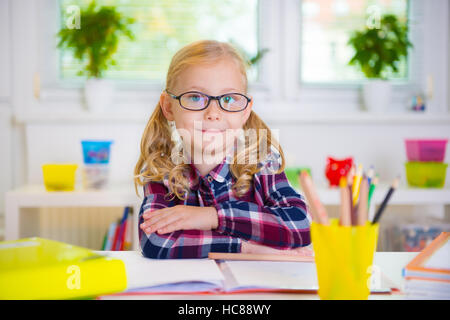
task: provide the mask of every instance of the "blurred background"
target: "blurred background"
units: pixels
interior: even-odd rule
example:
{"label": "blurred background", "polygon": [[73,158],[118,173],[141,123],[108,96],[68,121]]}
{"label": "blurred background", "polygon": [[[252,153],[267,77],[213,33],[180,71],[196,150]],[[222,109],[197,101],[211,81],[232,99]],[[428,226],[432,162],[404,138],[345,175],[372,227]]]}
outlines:
{"label": "blurred background", "polygon": [[400,183],[383,215],[378,251],[419,251],[442,231],[450,231],[450,196],[447,143],[450,134],[449,77],[450,3],[446,0],[245,0],[96,0],[0,0],[0,217],[0,240],[36,236],[59,240],[96,249],[108,249],[108,240],[118,226],[128,219],[129,235],[122,240],[122,249],[136,248],[136,218],[142,199],[134,193],[133,170],[139,155],[141,135],[164,87],[166,74],[172,55],[187,43],[203,39],[213,39],[232,43],[248,61],[249,92],[254,98],[253,110],[260,115],[278,137],[287,160],[286,172],[293,186],[301,192],[297,179],[300,168],[309,169],[322,200],[332,215],[338,216],[339,190],[333,186],[333,176],[349,168],[348,163],[362,166],[367,174],[370,168],[378,181],[373,195],[371,214],[380,205],[393,179],[400,175]]}

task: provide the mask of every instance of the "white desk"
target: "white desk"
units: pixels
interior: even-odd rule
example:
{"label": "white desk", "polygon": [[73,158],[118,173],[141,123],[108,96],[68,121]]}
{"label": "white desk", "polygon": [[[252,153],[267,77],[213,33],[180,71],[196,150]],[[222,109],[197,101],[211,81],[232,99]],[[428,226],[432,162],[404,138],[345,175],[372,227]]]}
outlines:
{"label": "white desk", "polygon": [[[140,299],[155,300],[266,300],[315,299],[319,299],[317,294],[280,293],[279,293],[245,293],[241,294],[210,294],[206,295],[186,294],[169,294],[136,296],[122,296],[118,295],[112,296],[102,296],[102,300]],[[411,261],[418,253],[398,252],[378,252],[375,254],[374,265],[380,268],[381,272],[391,280],[394,284],[403,290],[404,282],[402,275],[402,270],[410,260]],[[397,293],[395,294],[382,294],[370,295],[369,299],[405,299],[404,293]],[[115,252],[115,257],[117,256],[117,252]]]}

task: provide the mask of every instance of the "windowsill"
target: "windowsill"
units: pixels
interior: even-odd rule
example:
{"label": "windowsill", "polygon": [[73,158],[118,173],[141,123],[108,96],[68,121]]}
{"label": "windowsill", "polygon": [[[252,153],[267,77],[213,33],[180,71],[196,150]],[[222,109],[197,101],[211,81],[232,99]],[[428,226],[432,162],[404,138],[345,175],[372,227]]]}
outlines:
{"label": "windowsill", "polygon": [[[300,124],[337,124],[362,125],[360,124],[371,125],[369,124],[378,125],[401,124],[405,125],[428,124],[450,124],[450,114],[446,113],[440,114],[436,114],[416,112],[396,112],[379,114],[365,111],[357,111],[353,112],[342,113],[328,112],[319,113],[297,112],[278,112],[275,114],[271,114],[270,117],[265,117],[271,123]],[[265,114],[260,114],[263,119]]]}
{"label": "windowsill", "polygon": [[[450,114],[446,113],[442,114],[416,113],[411,112],[384,114],[377,114],[361,111],[349,113],[309,113],[298,111],[294,112],[287,110],[269,114],[264,113],[257,113],[262,119],[271,124],[277,123],[292,124],[340,124],[359,125],[364,124],[383,125],[398,124],[409,125],[426,124],[430,125],[437,124],[450,124]],[[38,112],[23,114],[15,114],[14,121],[19,124],[41,124],[74,123],[78,124],[89,123],[146,123],[152,111],[146,112],[125,112],[93,113],[85,111],[63,112]]]}

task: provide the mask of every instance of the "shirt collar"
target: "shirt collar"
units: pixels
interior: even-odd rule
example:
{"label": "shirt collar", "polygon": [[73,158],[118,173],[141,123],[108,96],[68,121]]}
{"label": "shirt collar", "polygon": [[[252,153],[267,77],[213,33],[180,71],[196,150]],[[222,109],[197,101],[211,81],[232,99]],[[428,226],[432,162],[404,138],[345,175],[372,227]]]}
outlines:
{"label": "shirt collar", "polygon": [[[190,190],[194,191],[198,190],[199,186],[199,179],[206,179],[208,175],[218,182],[223,183],[227,177],[229,171],[229,164],[232,163],[234,152],[230,152],[223,158],[222,162],[215,167],[205,176],[201,176],[199,171],[191,161],[188,162],[191,168],[189,175],[189,186]],[[168,175],[167,173],[163,178],[163,184],[170,190]]]}
{"label": "shirt collar", "polygon": [[[223,183],[226,179],[230,171],[229,166],[232,163],[234,154],[234,146],[231,151],[223,158],[222,162],[215,167],[205,176],[201,176],[199,171],[191,161],[188,162],[191,168],[189,175],[189,188],[194,191],[198,190],[199,184],[199,179],[205,179],[208,175],[218,182]],[[274,170],[276,171],[279,169],[279,165],[281,165],[281,156],[271,145],[271,153],[268,157],[266,161],[258,164],[258,167],[264,167],[262,170],[263,172],[266,168],[264,166],[265,165],[270,169],[269,174],[273,174]],[[169,188],[168,178],[166,175],[163,179],[165,186]]]}
{"label": "shirt collar", "polygon": [[209,173],[204,176],[203,177],[193,163],[189,163],[192,169],[191,174],[190,185],[193,187],[198,184],[197,178],[204,179],[208,176],[210,176],[219,183],[223,183],[227,177],[229,170],[229,165],[233,159],[233,154],[234,153],[230,152],[223,158],[222,162],[212,169]]}

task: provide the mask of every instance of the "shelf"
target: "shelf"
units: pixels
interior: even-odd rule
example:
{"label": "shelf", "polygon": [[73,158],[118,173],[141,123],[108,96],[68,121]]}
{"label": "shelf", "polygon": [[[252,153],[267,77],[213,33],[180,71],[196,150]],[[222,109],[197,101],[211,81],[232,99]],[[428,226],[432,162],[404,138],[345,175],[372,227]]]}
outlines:
{"label": "shelf", "polygon": [[88,123],[145,123],[150,118],[150,111],[148,114],[136,112],[129,112],[125,113],[119,112],[97,113],[92,113],[85,111],[74,111],[70,112],[64,111],[66,112],[36,112],[32,113],[15,115],[14,118],[15,123],[22,124],[20,123],[29,124],[58,124],[77,123],[81,124]]}
{"label": "shelf", "polygon": [[[434,188],[426,189],[417,188],[399,187],[393,194],[389,202],[389,205],[450,205],[450,188],[438,189]],[[340,195],[339,188],[335,188],[331,189],[326,187],[320,187],[317,189],[321,202],[325,205],[340,205]],[[376,188],[373,195],[372,201],[375,205],[380,204],[384,199],[390,187],[381,185]],[[297,191],[303,194],[301,190],[297,189]]]}
{"label": "shelf", "polygon": [[19,202],[21,206],[30,206],[55,207],[59,206],[64,207],[88,206],[97,207],[109,207],[129,205],[138,206],[143,199],[138,197],[134,191],[134,186],[124,184],[113,186],[100,190],[85,190],[76,187],[74,191],[48,192],[43,185],[27,185],[7,192],[7,197]]}
{"label": "shelf", "polygon": [[134,192],[134,186],[127,184],[113,186],[100,190],[84,190],[76,186],[74,191],[48,192],[43,185],[28,185],[6,192],[5,200],[6,204],[5,219],[5,240],[14,240],[20,238],[21,230],[21,224],[26,224],[21,217],[21,208],[76,207],[123,207],[128,206],[133,208],[133,225],[137,227],[133,227],[133,250],[138,250],[139,246],[139,242],[137,230],[139,212],[142,201]]}
{"label": "shelf", "polygon": [[[450,124],[450,116],[448,113],[438,114],[416,113],[408,112],[403,113],[381,114],[375,114],[367,112],[339,113],[306,113],[290,108],[286,109],[280,108],[277,113],[257,112],[260,117],[267,120],[270,124],[280,123],[291,124],[350,124],[359,125],[363,124],[384,125],[402,124],[405,125],[417,125]],[[32,112],[14,115],[14,121],[17,123],[41,124],[50,123],[112,123],[146,123],[148,120],[152,111],[144,112],[135,111],[125,112],[116,111],[105,113],[93,113],[78,110],[70,112],[57,112],[51,111]]]}
{"label": "shelf", "polygon": [[[138,215],[143,199],[138,197],[133,186],[129,184],[117,185],[101,190],[84,190],[77,187],[74,191],[64,192],[50,192],[46,191],[43,185],[28,185],[7,192],[5,198],[6,202],[5,221],[5,240],[19,239],[20,234],[20,209],[28,207],[32,208],[47,207],[118,207],[131,206],[134,208],[133,223],[136,227],[138,224]],[[450,205],[450,189],[423,189],[399,188],[393,195],[388,205]],[[340,201],[340,195],[339,188],[332,189],[324,187],[318,187],[318,191],[320,199],[324,205],[339,205]],[[389,187],[380,185],[375,191],[372,204],[376,205],[381,203]],[[137,232],[134,233],[133,240],[133,247],[136,251],[139,247],[139,241]]]}
{"label": "shelf", "polygon": [[[138,198],[132,185],[122,184],[124,185],[116,185],[103,190],[84,190],[80,188],[76,189],[72,192],[50,192],[46,191],[43,185],[29,185],[7,192],[8,197],[13,197],[19,201],[22,205],[31,204],[38,204],[41,206],[110,206],[118,206],[124,203],[137,205],[141,202],[143,198]],[[438,189],[425,189],[417,188],[399,187],[394,193],[389,203],[391,205],[428,205],[432,204],[443,205],[450,205],[450,188]],[[320,199],[324,205],[338,205],[340,202],[340,195],[339,188],[331,188],[319,186],[317,189]],[[388,190],[389,186],[385,185],[380,185],[375,190],[372,202],[379,205],[383,200]],[[297,192],[303,194],[301,190],[297,189]],[[141,193],[141,188],[137,190]]]}
{"label": "shelf", "polygon": [[268,122],[272,124],[276,123],[297,124],[321,124],[340,125],[344,124],[363,125],[393,125],[395,124],[410,125],[450,124],[450,116],[448,113],[438,114],[417,113],[407,112],[404,113],[378,114],[366,112],[343,113],[313,113],[289,112],[282,110],[279,112],[268,115],[263,113],[259,114],[262,118],[266,118]]}

